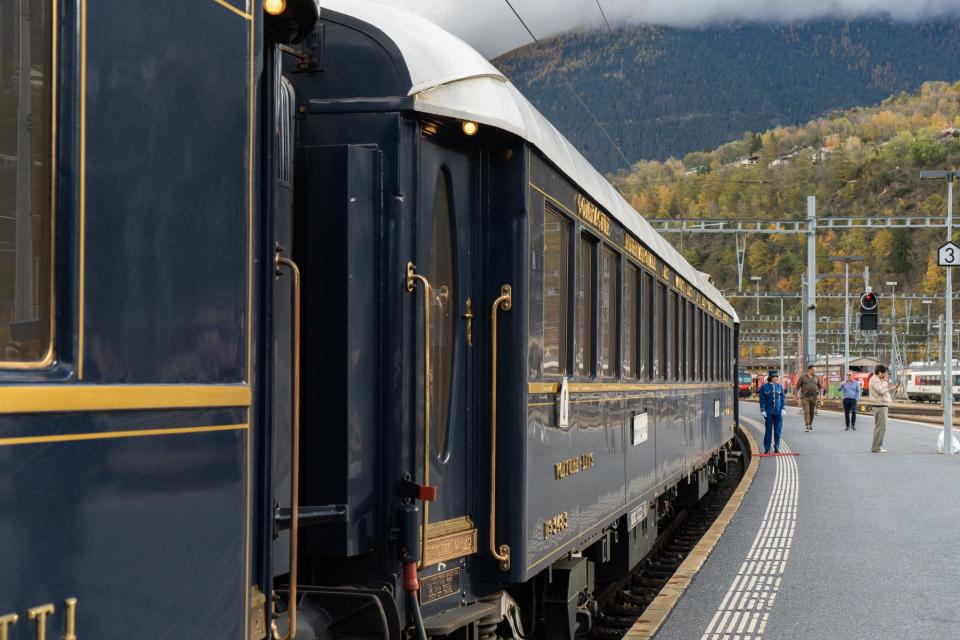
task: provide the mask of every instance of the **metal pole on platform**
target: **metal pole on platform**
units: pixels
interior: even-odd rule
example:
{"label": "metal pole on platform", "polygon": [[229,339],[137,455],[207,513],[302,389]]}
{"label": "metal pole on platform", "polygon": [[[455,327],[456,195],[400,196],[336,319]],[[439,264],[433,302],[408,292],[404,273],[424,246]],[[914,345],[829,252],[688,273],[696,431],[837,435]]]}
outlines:
{"label": "metal pole on platform", "polygon": [[817,361],[816,327],[816,283],[817,279],[816,270],[816,196],[808,196],[807,201],[807,285],[805,307],[805,312],[807,319],[807,353],[808,363]]}
{"label": "metal pole on platform", "polygon": [[[947,387],[947,393],[944,397],[944,444],[943,449],[944,453],[953,454],[952,424],[953,418],[953,348],[953,324],[952,311],[953,303],[952,280],[952,267],[946,267],[945,331],[946,340],[945,345],[945,375]],[[948,192],[947,203],[946,234],[948,242],[952,240],[953,181],[954,175],[951,171],[947,179]]]}
{"label": "metal pole on platform", "polygon": [[[945,314],[944,327],[941,333],[943,360],[943,368],[942,393],[944,424],[944,453],[953,453],[952,423],[953,419],[953,317],[952,266],[945,266],[946,270]],[[953,183],[956,173],[952,171],[940,170],[927,170],[920,173],[921,179],[945,179],[947,183],[946,239],[948,243],[952,241]]]}

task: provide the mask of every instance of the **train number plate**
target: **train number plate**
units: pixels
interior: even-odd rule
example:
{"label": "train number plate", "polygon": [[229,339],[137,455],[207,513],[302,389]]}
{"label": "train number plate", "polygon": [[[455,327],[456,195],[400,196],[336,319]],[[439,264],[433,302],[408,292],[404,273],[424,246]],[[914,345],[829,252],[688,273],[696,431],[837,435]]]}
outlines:
{"label": "train number plate", "polygon": [[460,567],[434,574],[420,579],[420,598],[421,604],[425,604],[433,602],[449,596],[458,595],[461,590],[461,578]]}
{"label": "train number plate", "polygon": [[646,519],[648,512],[648,506],[646,502],[644,502],[630,512],[629,517],[629,529],[633,529],[635,527],[641,522]]}
{"label": "train number plate", "polygon": [[638,445],[648,440],[648,414],[645,412],[634,415],[632,423],[632,442],[634,446]]}

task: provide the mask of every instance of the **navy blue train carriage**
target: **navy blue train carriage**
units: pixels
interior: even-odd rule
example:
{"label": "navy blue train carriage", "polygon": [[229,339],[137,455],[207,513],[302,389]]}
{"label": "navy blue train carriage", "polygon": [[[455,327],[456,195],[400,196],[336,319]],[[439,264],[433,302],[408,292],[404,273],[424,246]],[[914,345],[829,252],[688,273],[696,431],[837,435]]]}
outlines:
{"label": "navy blue train carriage", "polygon": [[500,73],[469,47],[425,20],[391,7],[357,2],[313,5],[311,0],[268,0],[264,7],[224,0],[179,5],[108,0],[25,0],[0,6],[0,202],[0,638],[133,638],[524,637],[569,638],[592,624],[595,593],[641,561],[676,507],[699,499],[724,461],[735,423],[736,314],[718,292],[652,229]]}

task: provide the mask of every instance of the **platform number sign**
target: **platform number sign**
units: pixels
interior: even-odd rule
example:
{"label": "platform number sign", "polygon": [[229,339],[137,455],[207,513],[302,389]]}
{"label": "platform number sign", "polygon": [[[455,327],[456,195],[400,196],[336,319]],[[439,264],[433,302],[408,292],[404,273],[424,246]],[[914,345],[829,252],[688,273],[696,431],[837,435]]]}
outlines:
{"label": "platform number sign", "polygon": [[960,246],[951,241],[949,241],[938,248],[938,265],[947,267],[960,266]]}

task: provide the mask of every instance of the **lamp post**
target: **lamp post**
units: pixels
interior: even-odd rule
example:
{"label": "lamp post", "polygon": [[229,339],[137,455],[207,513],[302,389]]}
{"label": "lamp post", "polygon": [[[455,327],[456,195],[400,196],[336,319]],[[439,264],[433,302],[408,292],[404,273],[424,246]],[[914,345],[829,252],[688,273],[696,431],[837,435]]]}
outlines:
{"label": "lamp post", "polygon": [[749,280],[756,282],[756,297],[755,295],[756,303],[756,309],[755,313],[759,316],[759,284],[762,278],[761,276],[751,276]]}
{"label": "lamp post", "polygon": [[850,369],[849,337],[850,331],[849,292],[849,272],[850,262],[861,262],[865,260],[864,256],[842,255],[840,256],[829,256],[830,261],[842,261],[845,267],[844,276],[844,326],[845,330],[844,339],[844,367],[841,377],[843,378]]}
{"label": "lamp post", "polygon": [[925,299],[921,302],[928,308],[928,316],[926,336],[925,358],[924,359],[926,363],[930,362],[929,356],[930,346],[931,318],[932,300]]}
{"label": "lamp post", "polygon": [[[952,421],[953,417],[953,398],[952,393],[953,369],[952,340],[953,330],[952,307],[953,300],[952,283],[952,268],[946,267],[946,276],[945,323],[947,339],[944,346],[944,366],[943,379],[944,385],[942,395],[944,411],[944,453],[953,453]],[[948,242],[952,240],[953,184],[957,172],[941,170],[921,171],[920,179],[945,179],[947,184],[946,238]]]}

